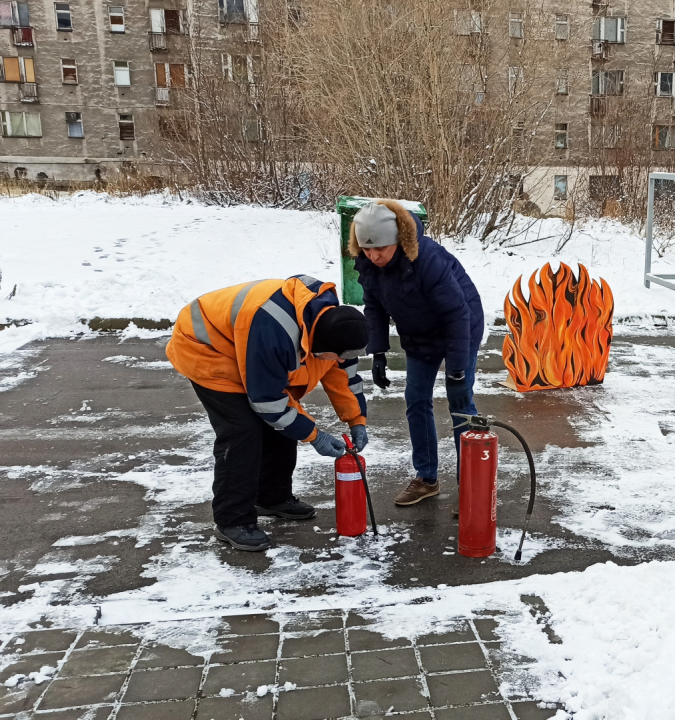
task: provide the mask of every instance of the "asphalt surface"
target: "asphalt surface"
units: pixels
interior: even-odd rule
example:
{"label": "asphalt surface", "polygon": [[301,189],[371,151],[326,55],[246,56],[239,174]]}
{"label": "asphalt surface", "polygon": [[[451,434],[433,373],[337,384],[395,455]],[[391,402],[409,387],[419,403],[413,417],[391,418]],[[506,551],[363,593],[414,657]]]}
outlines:
{"label": "asphalt surface", "polygon": [[[91,339],[53,339],[31,345],[24,369],[33,375],[0,395],[0,603],[10,605],[30,597],[32,591],[21,588],[35,579],[34,568],[54,551],[54,543],[65,537],[117,533],[95,544],[81,544],[62,549],[72,561],[87,561],[100,555],[117,558],[107,569],[82,580],[82,594],[96,598],[154,583],[155,579],[143,576],[143,567],[180,533],[171,529],[191,522],[197,529],[195,548],[205,547],[212,539],[209,502],[183,503],[155,514],[161,503],[140,484],[119,480],[119,474],[138,469],[148,472],[161,465],[188,466],[197,447],[207,469],[212,461],[207,452],[211,440],[203,412],[188,382],[164,363],[166,338],[124,341],[110,334]],[[392,388],[394,397],[378,392],[368,403],[374,461],[369,464],[369,481],[379,524],[406,527],[411,541],[397,544],[386,583],[406,587],[481,583],[543,573],[578,570],[598,562],[633,563],[640,559],[618,558],[603,545],[565,530],[554,519],[561,509],[539,497],[530,530],[560,541],[560,547],[539,554],[526,564],[505,563],[500,554],[484,562],[456,554],[457,521],[450,511],[456,499],[455,460],[446,401],[438,397],[435,404],[441,451],[441,495],[412,507],[396,508],[392,498],[414,475],[410,464],[401,375]],[[480,412],[514,425],[525,436],[536,455],[548,445],[572,448],[581,444],[572,421],[585,415],[583,396],[562,391],[524,394],[491,391],[505,374],[499,353],[502,337],[494,334],[481,352],[478,366],[481,388],[475,400]],[[323,506],[314,520],[304,523],[265,519],[262,527],[272,531],[276,546],[292,545],[303,550],[299,560],[316,561],[317,555],[335,557],[332,473],[330,465],[317,463],[317,467],[303,470],[303,499]],[[525,458],[514,439],[500,431],[501,456],[498,519],[500,527],[521,528],[529,490]],[[256,572],[267,571],[272,560],[264,554],[240,553],[219,544],[216,549],[224,563]],[[306,405],[329,431],[341,430],[321,390],[308,397]],[[161,530],[141,542],[123,533],[146,522],[153,515]],[[617,338],[616,343],[675,344],[675,337]],[[404,369],[405,359],[399,350],[388,357],[392,374]],[[297,590],[315,596],[327,588],[319,581]],[[40,575],[41,580],[76,577],[76,571]],[[136,359],[128,364],[103,360],[120,354]],[[601,388],[586,388],[585,393],[601,392]]]}

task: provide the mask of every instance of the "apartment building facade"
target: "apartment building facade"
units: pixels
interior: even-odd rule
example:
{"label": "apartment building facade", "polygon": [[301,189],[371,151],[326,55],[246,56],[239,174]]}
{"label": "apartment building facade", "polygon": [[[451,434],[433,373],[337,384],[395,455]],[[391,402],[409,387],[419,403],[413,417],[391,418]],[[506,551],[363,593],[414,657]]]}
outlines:
{"label": "apartment building facade", "polygon": [[[0,173],[35,180],[102,180],[112,168],[135,167],[148,174],[165,175],[169,166],[163,158],[162,144],[174,94],[192,82],[193,55],[205,49],[219,60],[213,67],[234,81],[253,83],[255,59],[261,54],[258,0],[26,0],[0,0]],[[448,15],[454,13],[457,34],[468,38],[488,32],[492,45],[490,80],[475,93],[477,104],[494,92],[511,94],[517,104],[519,89],[536,69],[536,87],[545,110],[535,128],[514,124],[514,137],[536,130],[530,168],[524,178],[523,189],[545,213],[560,214],[579,187],[588,195],[611,195],[627,143],[643,145],[640,161],[664,170],[675,166],[675,34],[675,0],[465,0],[448,4]],[[301,20],[301,5],[294,1],[287,8],[295,23]]]}
{"label": "apartment building facade", "polygon": [[258,22],[257,0],[210,0],[196,4],[191,0],[71,0],[62,3],[51,0],[0,0],[0,175],[33,180],[90,181],[109,178],[113,170],[126,167],[145,174],[166,175],[167,167],[160,149],[173,94],[178,93],[190,82],[190,56],[196,51],[192,31],[198,26],[201,39],[221,59],[224,73],[257,52]]}

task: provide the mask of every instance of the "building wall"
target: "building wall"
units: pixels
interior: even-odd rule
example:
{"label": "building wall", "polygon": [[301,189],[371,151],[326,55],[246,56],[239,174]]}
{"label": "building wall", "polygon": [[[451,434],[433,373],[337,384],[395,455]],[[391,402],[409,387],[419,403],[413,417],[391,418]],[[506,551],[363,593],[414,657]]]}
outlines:
{"label": "building wall", "polygon": [[[188,0],[111,0],[107,2],[88,0],[70,0],[72,31],[57,31],[54,1],[50,0],[29,0],[30,19],[34,32],[34,47],[14,47],[10,29],[0,28],[0,56],[33,58],[38,90],[38,102],[21,102],[19,83],[0,81],[0,111],[39,112],[43,137],[0,137],[0,171],[13,175],[16,167],[26,168],[27,178],[34,179],[41,173],[59,180],[94,180],[96,169],[106,170],[131,163],[142,172],[157,174],[167,169],[158,162],[159,116],[166,109],[157,107],[155,101],[155,62],[185,64],[189,70],[190,37],[180,34],[166,34],[166,51],[150,51],[150,8],[183,9],[190,15],[193,9],[187,5]],[[242,29],[219,24],[218,0],[212,0],[199,7],[199,22],[214,51],[223,52],[231,46],[238,47],[237,38]],[[119,87],[114,83],[113,61],[130,61],[130,87]],[[81,112],[84,138],[68,137],[65,112]],[[108,11],[110,5],[124,7],[125,33],[111,32]],[[135,127],[135,140],[121,140],[118,122],[119,114],[133,115]],[[62,83],[61,59],[74,59],[77,65],[78,85]]]}

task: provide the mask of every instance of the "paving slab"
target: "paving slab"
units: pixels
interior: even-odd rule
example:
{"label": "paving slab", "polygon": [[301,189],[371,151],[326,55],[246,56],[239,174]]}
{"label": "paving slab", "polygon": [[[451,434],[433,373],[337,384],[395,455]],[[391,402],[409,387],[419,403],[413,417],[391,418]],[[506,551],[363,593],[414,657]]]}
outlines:
{"label": "paving slab", "polygon": [[259,661],[261,662],[241,663],[228,665],[210,666],[202,691],[203,696],[218,695],[223,689],[241,693],[247,691],[255,691],[259,686],[274,684],[276,674],[276,661]]}
{"label": "paving slab", "polygon": [[353,653],[351,659],[353,676],[355,681],[361,681],[417,675],[420,671],[418,665],[416,656],[412,648],[405,648]]}
{"label": "paving slab", "polygon": [[482,649],[478,643],[466,643],[420,647],[420,655],[422,664],[427,672],[452,671],[457,671],[484,668],[487,663]]}
{"label": "paving slab", "polygon": [[273,708],[273,699],[270,695],[265,697],[252,699],[231,697],[227,698],[206,698],[200,701],[194,720],[267,720],[272,720]]}
{"label": "paving slab", "polygon": [[428,676],[427,681],[430,693],[431,701],[435,706],[462,705],[500,699],[498,689],[494,679],[488,670],[483,670],[474,672],[443,674]]}
{"label": "paving slab", "polygon": [[151,700],[176,700],[194,697],[197,693],[202,674],[202,668],[182,668],[180,669],[140,670],[132,672],[128,686],[123,698],[123,702],[128,703]]}
{"label": "paving slab", "polygon": [[350,715],[351,710],[349,692],[346,685],[310,689],[303,689],[280,694],[277,709],[277,720],[325,720],[333,718],[340,718]]}
{"label": "paving slab", "polygon": [[222,651],[215,653],[212,657],[212,663],[222,663],[274,659],[277,655],[279,643],[279,635],[253,635],[249,637],[243,636],[228,638],[224,638],[221,642]]}
{"label": "paving slab", "polygon": [[122,705],[119,710],[116,716],[117,720],[191,720],[194,710],[195,704],[193,700],[187,701],[147,703],[134,705]]}
{"label": "paving slab", "polygon": [[185,650],[178,648],[174,648],[164,645],[149,645],[144,648],[135,666],[137,669],[158,668],[172,668],[186,666],[204,665],[204,658],[194,655]]}
{"label": "paving slab", "polygon": [[116,699],[125,679],[125,674],[58,679],[51,683],[38,709],[51,710],[55,709],[108,703]]}
{"label": "paving slab", "polygon": [[420,710],[427,707],[427,700],[423,693],[422,685],[418,679],[410,678],[391,679],[365,683],[356,683],[354,689],[357,702],[357,717],[367,717],[376,713],[381,714],[397,711],[407,711]]}
{"label": "paving slab", "polygon": [[115,646],[103,648],[91,648],[73,651],[68,658],[68,662],[61,672],[61,677],[85,676],[125,672],[135,655],[137,649],[133,646]]}
{"label": "paving slab", "polygon": [[331,655],[306,658],[283,658],[279,666],[280,671],[279,680],[280,685],[290,681],[299,687],[339,683],[345,683],[348,678],[346,654]]}

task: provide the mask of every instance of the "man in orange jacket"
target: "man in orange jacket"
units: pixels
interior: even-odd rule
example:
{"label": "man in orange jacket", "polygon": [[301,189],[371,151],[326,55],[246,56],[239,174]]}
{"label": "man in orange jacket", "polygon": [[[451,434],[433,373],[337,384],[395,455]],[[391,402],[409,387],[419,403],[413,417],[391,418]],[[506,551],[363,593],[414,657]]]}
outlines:
{"label": "man in orange jacket", "polygon": [[349,424],[354,445],[360,450],[367,444],[366,409],[362,382],[357,372],[358,356],[364,355],[368,339],[368,324],[362,313],[351,307],[339,306],[334,284],[302,275],[283,280],[263,280],[221,289],[202,296],[181,310],[166,352],[175,369],[190,380],[216,433],[213,513],[216,537],[240,550],[257,551],[270,547],[270,537],[257,527],[258,514],[297,520],[313,518],[317,510],[292,495],[292,477],[296,462],[298,441],[309,442],[321,456],[340,457],[346,449],[342,441],[320,430],[298,401],[321,383],[340,419]]}

